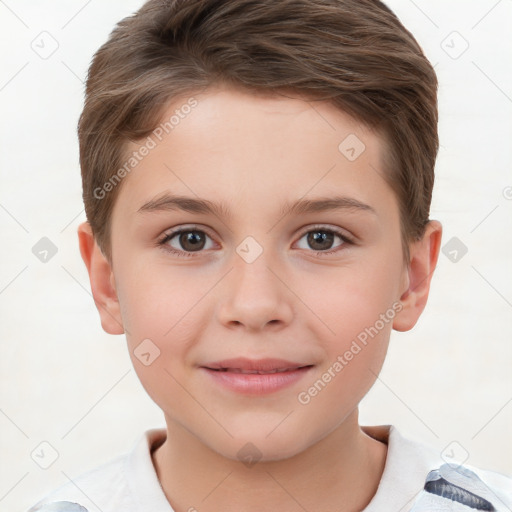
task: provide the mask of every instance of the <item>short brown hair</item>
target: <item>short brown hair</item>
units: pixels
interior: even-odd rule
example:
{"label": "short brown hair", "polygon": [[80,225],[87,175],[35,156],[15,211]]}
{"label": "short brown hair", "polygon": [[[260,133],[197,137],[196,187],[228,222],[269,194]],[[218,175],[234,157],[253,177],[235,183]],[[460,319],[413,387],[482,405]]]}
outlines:
{"label": "short brown hair", "polygon": [[400,206],[402,238],[408,258],[407,242],[421,237],[428,221],[438,147],[437,78],[433,68],[415,39],[390,9],[378,0],[149,0],[133,15],[119,22],[104,45],[96,52],[88,73],[85,104],[78,126],[83,193],[86,214],[97,242],[104,255],[111,261],[110,227],[112,210],[122,182],[98,198],[98,193],[120,168],[127,143],[148,136],[160,122],[165,106],[176,98],[223,82],[256,93],[274,93],[293,90],[312,99],[326,100],[379,133],[386,144],[385,178],[396,194]]}

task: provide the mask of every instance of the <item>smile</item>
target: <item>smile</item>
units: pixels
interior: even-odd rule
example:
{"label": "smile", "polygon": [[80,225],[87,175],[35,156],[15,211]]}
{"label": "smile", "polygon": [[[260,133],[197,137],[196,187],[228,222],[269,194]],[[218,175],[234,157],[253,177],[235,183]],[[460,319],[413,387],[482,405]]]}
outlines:
{"label": "smile", "polygon": [[276,369],[267,371],[255,370],[247,370],[239,368],[222,368],[218,369],[210,368],[215,371],[225,372],[229,372],[245,374],[258,374],[262,375],[287,372],[296,370],[303,367],[297,367],[293,368]]}
{"label": "smile", "polygon": [[216,369],[205,367],[199,369],[209,377],[209,383],[229,391],[244,395],[265,395],[279,391],[292,386],[302,380],[309,372],[313,367],[313,365],[299,367],[275,369],[271,370],[249,370],[237,368],[222,368]]}

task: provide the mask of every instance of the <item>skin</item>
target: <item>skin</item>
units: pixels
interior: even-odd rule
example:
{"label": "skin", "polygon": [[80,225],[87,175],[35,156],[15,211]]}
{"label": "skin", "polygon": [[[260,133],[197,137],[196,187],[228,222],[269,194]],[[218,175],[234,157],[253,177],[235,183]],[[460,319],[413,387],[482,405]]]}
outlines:
{"label": "skin", "polygon": [[[88,222],[78,228],[80,251],[89,272],[91,287],[104,330],[112,335],[125,333],[134,367],[146,391],[164,412],[168,438],[153,454],[153,462],[165,494],[176,512],[189,510],[253,512],[263,510],[351,511],[364,509],[375,493],[386,461],[387,446],[364,433],[358,423],[358,404],[374,383],[384,361],[391,330],[407,331],[414,326],[425,306],[441,240],[441,224],[430,220],[423,239],[410,244],[410,261],[403,261],[398,203],[394,193],[382,177],[383,142],[378,135],[325,102],[307,102],[298,96],[257,96],[219,85],[194,96],[199,104],[125,177],[112,214],[112,263],[105,258],[94,240]],[[306,378],[278,392],[260,396],[241,395],[217,386],[197,366],[238,355],[252,358],[277,357],[315,365]],[[314,384],[366,327],[372,326],[394,304],[401,304],[401,310],[308,404],[300,404],[296,396]],[[165,192],[225,203],[231,217],[174,210],[140,213],[139,207]],[[348,209],[304,214],[279,213],[286,201],[341,195],[356,199],[375,210]],[[207,234],[205,248],[195,252],[175,238],[166,245],[193,255],[181,258],[157,246],[167,231],[191,225]],[[341,231],[355,243],[344,243],[338,236],[321,246],[334,253],[317,256],[321,252],[306,236],[318,226]],[[355,161],[349,161],[337,147],[350,134],[355,134],[367,147]],[[149,338],[160,349],[160,356],[147,367],[133,355],[142,340]],[[250,235],[264,251],[249,264],[235,250]],[[249,468],[238,459],[237,453],[248,441],[257,447],[262,458]],[[187,99],[171,104],[164,120]],[[133,143],[128,149],[132,152],[141,146]]]}

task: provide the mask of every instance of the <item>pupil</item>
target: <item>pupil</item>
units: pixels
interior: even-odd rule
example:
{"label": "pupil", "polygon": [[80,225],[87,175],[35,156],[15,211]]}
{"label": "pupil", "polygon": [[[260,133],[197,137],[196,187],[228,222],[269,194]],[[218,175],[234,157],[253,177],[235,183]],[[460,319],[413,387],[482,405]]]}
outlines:
{"label": "pupil", "polygon": [[323,250],[329,249],[331,247],[327,247],[321,245],[321,241],[322,242],[328,241],[332,243],[334,236],[332,233],[328,233],[324,231],[316,231],[318,232],[311,233],[308,238],[308,242],[312,248]]}
{"label": "pupil", "polygon": [[[204,245],[204,239],[199,232],[191,231],[192,232],[183,233],[180,238],[180,242],[183,248],[187,250],[191,249],[192,251],[201,249]],[[190,244],[189,248],[186,244]]]}

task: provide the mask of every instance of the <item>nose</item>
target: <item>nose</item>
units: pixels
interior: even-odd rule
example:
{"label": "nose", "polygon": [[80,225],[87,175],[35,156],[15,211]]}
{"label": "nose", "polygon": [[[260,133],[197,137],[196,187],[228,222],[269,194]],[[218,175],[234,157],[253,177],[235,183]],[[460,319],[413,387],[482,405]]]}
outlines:
{"label": "nose", "polygon": [[281,329],[290,323],[293,317],[292,292],[274,262],[267,258],[265,251],[255,261],[248,263],[236,254],[234,255],[232,271],[227,275],[219,290],[218,320],[224,325],[231,328],[235,327],[255,331],[267,329]]}

